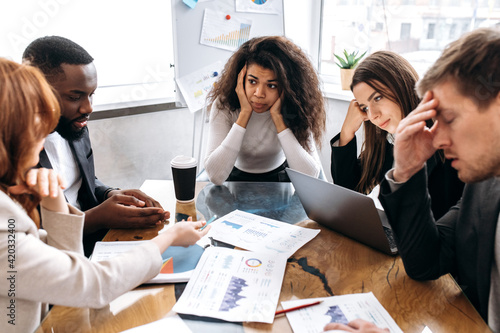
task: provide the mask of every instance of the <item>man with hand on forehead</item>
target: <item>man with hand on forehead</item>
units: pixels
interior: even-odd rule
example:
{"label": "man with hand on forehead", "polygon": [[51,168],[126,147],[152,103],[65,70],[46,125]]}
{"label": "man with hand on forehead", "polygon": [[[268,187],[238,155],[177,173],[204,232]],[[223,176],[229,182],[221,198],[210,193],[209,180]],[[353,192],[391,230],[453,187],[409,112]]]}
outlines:
{"label": "man with hand on forehead", "polygon": [[[387,173],[381,185],[380,199],[396,237],[396,241],[408,275],[417,280],[436,279],[449,272],[453,275],[470,301],[494,332],[500,332],[500,225],[499,221],[500,203],[500,108],[500,30],[483,28],[470,32],[448,46],[440,57],[417,85],[417,89],[423,100],[416,109],[401,121],[396,131],[394,150],[394,168]],[[446,158],[451,159],[451,166],[457,170],[459,178],[466,183],[461,200],[436,222],[431,212],[430,199],[427,187],[425,162],[438,149],[442,149]],[[431,128],[426,127],[425,121],[433,118],[437,120]]]}
{"label": "man with hand on forehead", "polygon": [[92,58],[87,51],[77,44],[65,38],[57,36],[47,36],[35,40],[24,50],[23,61],[41,69],[48,81],[57,93],[61,108],[61,117],[55,131],[48,136],[40,156],[40,167],[52,168],[65,179],[66,187],[64,194],[69,203],[85,212],[84,235],[84,249],[87,256],[91,255],[95,242],[103,238],[109,228],[137,228],[152,227],[161,221],[169,218],[170,213],[164,210],[158,202],[138,189],[120,190],[105,185],[95,177],[93,154],[87,124],[89,117],[93,110],[92,103],[93,95],[97,87],[97,73]]}

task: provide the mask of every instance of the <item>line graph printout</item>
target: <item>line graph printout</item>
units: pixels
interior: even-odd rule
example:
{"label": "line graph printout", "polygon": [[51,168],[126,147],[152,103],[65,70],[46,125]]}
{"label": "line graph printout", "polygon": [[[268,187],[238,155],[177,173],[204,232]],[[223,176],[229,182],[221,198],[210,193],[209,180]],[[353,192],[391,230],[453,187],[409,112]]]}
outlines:
{"label": "line graph printout", "polygon": [[286,301],[282,302],[283,309],[287,309],[301,305],[319,301],[324,301],[317,305],[295,311],[288,312],[286,316],[294,332],[314,333],[323,331],[324,326],[329,323],[341,323],[346,324],[352,320],[360,318],[373,323],[379,327],[384,328],[388,328],[391,333],[402,333],[402,331],[391,316],[373,294],[373,292],[363,293],[320,298]]}
{"label": "line graph printout", "polygon": [[202,29],[201,34],[200,43],[208,46],[225,49],[225,50],[234,51],[238,49],[242,44],[250,39],[250,34],[252,23],[252,21],[235,15],[228,20],[224,12],[207,8],[205,9]]}
{"label": "line graph printout", "polygon": [[272,323],[279,298],[282,283],[287,260],[286,257],[268,253],[258,253],[231,249],[220,247],[209,247],[205,251],[183,293],[173,308],[174,312],[216,318],[234,322],[244,322],[242,321]]}
{"label": "line graph printout", "polygon": [[228,214],[211,223],[211,229],[207,235],[200,240],[198,244],[202,246],[208,244],[207,239],[211,237],[216,240],[230,244],[247,250],[259,252],[270,252],[278,254],[282,254],[289,257],[318,234],[321,230],[305,228],[293,225],[239,210],[236,210]]}

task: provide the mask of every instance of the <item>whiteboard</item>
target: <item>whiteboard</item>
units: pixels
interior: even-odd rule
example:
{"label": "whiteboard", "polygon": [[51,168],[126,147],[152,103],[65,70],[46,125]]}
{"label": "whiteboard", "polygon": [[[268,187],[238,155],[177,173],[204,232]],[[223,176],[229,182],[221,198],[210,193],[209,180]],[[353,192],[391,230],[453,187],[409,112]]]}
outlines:
{"label": "whiteboard", "polygon": [[[278,10],[278,14],[266,14],[243,12],[236,12],[235,7],[235,0],[221,0],[199,1],[194,8],[190,8],[180,0],[172,0],[172,14],[174,54],[175,68],[175,76],[179,78],[219,61],[225,64],[233,52],[219,48],[211,47],[206,45],[200,44],[204,13],[206,8],[222,11],[226,15],[233,17],[243,17],[252,21],[250,33],[250,38],[266,35],[284,35],[283,0],[267,0],[275,2],[275,6]],[[180,93],[178,86],[176,89],[176,101],[179,101],[181,106],[187,106]]]}

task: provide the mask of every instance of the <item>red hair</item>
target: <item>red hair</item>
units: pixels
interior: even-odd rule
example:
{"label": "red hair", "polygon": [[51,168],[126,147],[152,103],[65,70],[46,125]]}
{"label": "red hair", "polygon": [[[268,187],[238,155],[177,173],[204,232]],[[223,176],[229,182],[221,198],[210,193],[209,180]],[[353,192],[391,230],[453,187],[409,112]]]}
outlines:
{"label": "red hair", "polygon": [[11,186],[24,183],[26,170],[33,166],[29,164],[38,142],[54,130],[59,120],[60,114],[60,109],[58,101],[51,87],[47,82],[43,74],[35,67],[20,64],[0,57],[0,189],[20,203],[32,218],[37,222],[36,208],[40,201],[39,197],[35,192],[21,195],[10,195],[7,189]]}

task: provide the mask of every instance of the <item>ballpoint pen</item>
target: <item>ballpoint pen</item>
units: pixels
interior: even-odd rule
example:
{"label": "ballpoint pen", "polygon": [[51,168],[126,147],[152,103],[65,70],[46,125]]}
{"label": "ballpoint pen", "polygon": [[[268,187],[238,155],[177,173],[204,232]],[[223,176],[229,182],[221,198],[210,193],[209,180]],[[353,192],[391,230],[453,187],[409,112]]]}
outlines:
{"label": "ballpoint pen", "polygon": [[202,227],[200,229],[201,232],[204,228],[217,219],[217,217],[219,216],[215,215],[213,216],[207,221],[206,220],[206,224]]}
{"label": "ballpoint pen", "polygon": [[305,304],[294,307],[288,309],[284,309],[276,311],[275,315],[277,315],[293,311],[308,307],[316,305],[321,303],[324,301],[316,301],[316,302]]}

